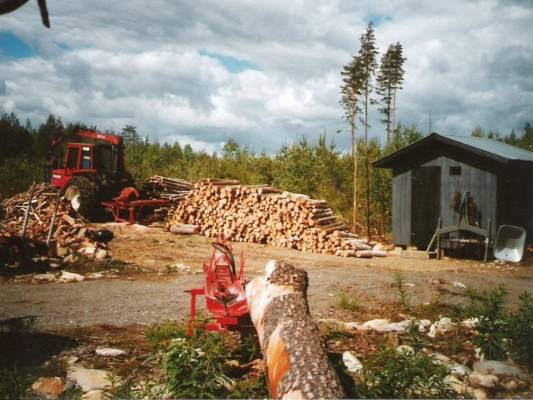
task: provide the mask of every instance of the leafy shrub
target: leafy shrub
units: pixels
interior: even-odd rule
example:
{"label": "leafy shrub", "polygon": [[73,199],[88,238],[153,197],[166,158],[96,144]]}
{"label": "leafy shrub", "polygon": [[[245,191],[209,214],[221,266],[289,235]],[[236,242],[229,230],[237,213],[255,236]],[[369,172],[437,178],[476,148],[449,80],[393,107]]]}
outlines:
{"label": "leafy shrub", "polygon": [[362,376],[358,379],[357,392],[360,397],[365,398],[456,398],[457,394],[444,382],[444,378],[450,373],[449,368],[441,364],[435,364],[433,358],[422,353],[412,352],[398,353],[395,349],[382,347],[363,362],[364,366]]}
{"label": "leafy shrub", "polygon": [[339,307],[345,310],[350,311],[356,311],[361,308],[358,299],[355,297],[346,293],[347,292],[341,292],[337,297],[337,302]]}
{"label": "leafy shrub", "polygon": [[220,336],[221,335],[205,333],[198,337],[188,340],[184,338],[173,339],[164,360],[164,368],[167,374],[168,380],[167,388],[175,397],[186,398],[216,398],[225,397],[231,390],[234,384],[232,380],[225,374],[225,360],[226,352]]}
{"label": "leafy shrub", "polygon": [[510,316],[508,329],[510,342],[510,350],[511,354],[517,361],[527,365],[533,368],[533,296],[527,292],[523,292],[519,297],[521,303],[517,314]]}
{"label": "leafy shrub", "polygon": [[467,308],[467,312],[472,317],[479,318],[479,324],[476,326],[477,334],[473,339],[473,344],[480,348],[484,356],[489,359],[499,360],[503,360],[507,359],[510,346],[508,335],[509,331],[509,316],[505,310],[505,302],[508,291],[501,285],[491,290],[480,293],[474,290],[469,291],[470,300],[470,304]]}

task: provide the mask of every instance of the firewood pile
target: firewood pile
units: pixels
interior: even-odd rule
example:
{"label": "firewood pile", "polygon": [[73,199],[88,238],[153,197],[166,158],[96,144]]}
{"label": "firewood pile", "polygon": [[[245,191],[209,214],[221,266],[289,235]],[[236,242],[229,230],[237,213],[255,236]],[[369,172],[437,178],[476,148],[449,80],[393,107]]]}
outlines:
{"label": "firewood pile", "polygon": [[[108,256],[108,250],[106,245],[91,238],[94,230],[87,227],[85,222],[72,208],[71,203],[62,198],[58,200],[59,191],[51,185],[45,183],[36,185],[32,196],[30,210],[27,220],[27,225],[23,241],[46,244],[54,213],[56,213],[50,241],[51,253],[63,257],[74,252],[82,253],[91,258],[104,259]],[[7,247],[7,243],[14,244],[14,239],[7,238],[20,238],[22,234],[25,215],[30,200],[31,190],[4,200],[1,204],[4,216],[0,224],[2,228],[0,234],[4,240],[0,242],[0,252],[2,252],[2,243]],[[10,250],[10,253],[17,253]]]}
{"label": "firewood pile", "polygon": [[148,198],[160,199],[160,198],[176,202],[187,197],[193,188],[193,184],[187,181],[181,179],[161,176],[151,176],[143,185],[142,192]]}
{"label": "firewood pile", "polygon": [[303,251],[352,257],[384,256],[383,252],[376,252],[356,235],[350,232],[345,224],[337,218],[325,200],[314,200],[305,195],[281,191],[267,185],[240,185],[237,180],[206,179],[197,182],[189,195],[169,212],[169,227],[184,224],[197,225],[199,233],[211,237],[222,235],[228,239],[241,242],[265,243],[280,247],[296,249]]}

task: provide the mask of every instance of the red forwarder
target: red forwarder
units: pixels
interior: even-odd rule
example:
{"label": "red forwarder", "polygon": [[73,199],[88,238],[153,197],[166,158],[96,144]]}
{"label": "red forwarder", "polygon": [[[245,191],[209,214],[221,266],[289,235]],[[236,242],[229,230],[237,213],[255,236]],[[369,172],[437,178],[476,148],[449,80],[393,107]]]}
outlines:
{"label": "red forwarder", "polygon": [[[79,204],[78,212],[89,217],[102,202],[110,200],[116,196],[126,187],[133,186],[133,181],[130,174],[126,171],[124,161],[124,147],[122,137],[89,130],[80,130],[75,135],[95,143],[67,143],[64,167],[60,169],[54,169],[52,173],[51,184],[61,190],[66,198],[71,201],[77,197]],[[61,138],[52,143],[52,147],[61,143]]]}

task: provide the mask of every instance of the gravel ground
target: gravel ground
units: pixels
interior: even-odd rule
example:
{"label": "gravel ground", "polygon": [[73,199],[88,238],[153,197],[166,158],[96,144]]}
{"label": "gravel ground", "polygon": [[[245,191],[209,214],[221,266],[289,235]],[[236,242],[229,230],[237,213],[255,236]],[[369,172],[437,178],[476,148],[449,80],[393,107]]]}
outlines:
{"label": "gravel ground", "polygon": [[[170,234],[159,229],[117,226],[113,228],[117,236],[111,247],[114,257],[150,270],[155,273],[126,275],[119,278],[71,283],[56,283],[38,284],[7,281],[0,283],[0,321],[25,316],[36,316],[35,328],[46,330],[105,324],[120,326],[137,323],[148,324],[168,319],[183,319],[189,314],[189,295],[183,291],[195,287],[202,287],[201,263],[208,260],[211,252],[208,238],[195,236],[183,237]],[[259,274],[268,259],[282,259],[309,271],[310,285],[308,297],[313,314],[325,316],[331,313],[338,293],[344,291],[351,293],[366,307],[374,310],[377,318],[381,308],[389,307],[398,301],[398,295],[393,286],[395,273],[401,272],[406,282],[415,285],[409,288],[414,303],[438,301],[453,303],[464,300],[465,291],[454,287],[452,282],[459,281],[471,288],[488,289],[502,283],[510,290],[510,303],[515,303],[519,293],[527,290],[533,292],[533,268],[491,264],[484,265],[478,262],[450,260],[424,260],[393,257],[365,260],[312,254],[251,244],[235,244],[235,255],[244,247],[248,277]],[[191,266],[191,273],[161,273],[178,262]]]}

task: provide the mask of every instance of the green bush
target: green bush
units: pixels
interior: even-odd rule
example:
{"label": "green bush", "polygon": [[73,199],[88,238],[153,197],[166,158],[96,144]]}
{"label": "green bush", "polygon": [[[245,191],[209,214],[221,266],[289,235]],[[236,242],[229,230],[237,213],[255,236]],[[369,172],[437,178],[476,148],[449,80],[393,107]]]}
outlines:
{"label": "green bush", "polygon": [[509,321],[508,328],[510,343],[510,353],[515,360],[528,366],[533,368],[533,297],[529,292],[525,292],[520,295],[520,306],[517,314],[510,316]]}
{"label": "green bush", "polygon": [[457,394],[444,382],[444,378],[450,373],[449,367],[435,363],[433,358],[422,353],[416,352],[399,353],[395,349],[382,347],[377,352],[363,361],[363,372],[357,383],[357,393],[362,398],[456,398]]}
{"label": "green bush", "polygon": [[168,380],[167,389],[175,396],[181,398],[215,398],[226,397],[235,384],[225,373],[226,352],[220,335],[205,333],[196,338],[187,339],[183,338],[172,339],[164,361],[164,368],[167,374]]}
{"label": "green bush", "polygon": [[505,305],[507,290],[501,285],[489,291],[479,292],[472,290],[469,292],[470,300],[470,304],[467,308],[467,312],[470,317],[479,318],[479,323],[476,327],[477,333],[473,339],[474,345],[480,348],[484,356],[488,359],[499,360],[503,360],[507,359],[510,346],[508,334],[509,332],[509,316],[506,312]]}

